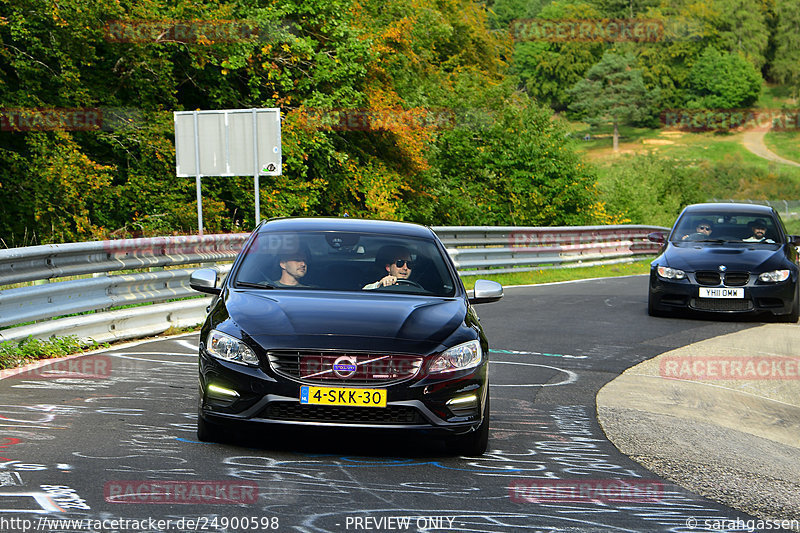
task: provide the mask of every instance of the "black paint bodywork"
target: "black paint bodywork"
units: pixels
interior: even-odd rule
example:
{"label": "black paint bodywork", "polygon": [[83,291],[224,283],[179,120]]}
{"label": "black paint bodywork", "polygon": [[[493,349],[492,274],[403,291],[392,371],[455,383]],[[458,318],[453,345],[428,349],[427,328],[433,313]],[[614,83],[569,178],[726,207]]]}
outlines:
{"label": "black paint bodywork", "polygon": [[[468,296],[443,245],[430,228],[412,224],[348,219],[278,219],[265,222],[257,228],[235,262],[216,299],[202,328],[199,352],[200,404],[199,417],[207,423],[253,422],[267,424],[372,428],[395,430],[422,430],[449,435],[466,435],[478,430],[488,412],[488,344],[479,320],[468,300]],[[431,241],[443,256],[454,282],[453,296],[366,291],[307,290],[238,288],[235,282],[237,270],[257,233],[275,231],[316,231],[320,230],[406,237]],[[378,424],[336,420],[292,420],[269,418],[270,405],[298,404],[303,379],[290,379],[274,371],[267,357],[269,351],[392,353],[425,356],[426,361],[449,348],[477,338],[483,350],[483,361],[476,368],[429,376],[424,368],[410,380],[385,386],[389,406],[411,407],[420,415],[414,422]],[[260,359],[259,367],[237,364],[210,355],[204,344],[212,328],[242,340]],[[479,405],[468,412],[453,412],[444,404],[456,395],[474,392],[478,395]],[[232,401],[210,398],[205,392],[210,382],[239,391],[240,397]],[[330,386],[347,386],[345,382]]]}
{"label": "black paint bodywork", "polygon": [[[651,263],[648,311],[654,316],[677,310],[693,311],[702,313],[743,314],[769,313],[794,322],[798,304],[798,265],[797,238],[787,234],[778,214],[770,207],[762,205],[709,203],[687,206],[678,218],[669,236],[663,244],[658,257]],[[711,235],[706,241],[682,240],[680,228],[686,228],[685,221],[690,218],[711,217],[724,211],[732,220],[756,217],[770,221],[772,243],[744,242],[740,239],[729,239],[730,235]],[[745,300],[753,305],[748,310],[710,310],[698,304],[700,287],[744,287]],[[759,274],[777,270],[790,270],[790,277],[782,282],[765,282],[758,279]],[[657,274],[658,266],[682,270],[687,274],[685,279],[665,279]],[[728,285],[726,279],[727,273],[746,273],[748,278],[745,284]],[[697,272],[718,272],[720,276],[719,284],[698,281]],[[725,217],[721,217],[723,224],[719,224],[718,233],[725,234]]]}

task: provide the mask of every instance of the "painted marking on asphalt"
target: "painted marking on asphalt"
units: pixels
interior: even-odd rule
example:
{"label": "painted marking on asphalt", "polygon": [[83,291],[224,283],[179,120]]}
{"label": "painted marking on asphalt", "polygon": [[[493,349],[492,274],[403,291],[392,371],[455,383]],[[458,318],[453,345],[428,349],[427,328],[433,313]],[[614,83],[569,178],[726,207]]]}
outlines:
{"label": "painted marking on asphalt", "polygon": [[492,353],[502,354],[521,355],[533,355],[551,357],[571,358],[576,359],[585,359],[589,357],[585,355],[559,354],[527,351],[510,350],[490,349],[489,352]]}
{"label": "painted marking on asphalt", "polygon": [[[126,355],[120,354],[113,354],[109,354],[110,357],[114,357],[145,362],[149,362],[169,364],[178,365],[197,365],[197,362],[191,362],[169,361],[159,360],[141,357],[131,357]],[[185,354],[171,354],[162,352],[157,354],[142,354],[145,355],[187,355]]]}
{"label": "painted marking on asphalt", "polygon": [[197,343],[193,343],[186,340],[175,340],[174,342],[179,345],[183,347],[193,351],[196,355],[196,353],[198,349],[198,345]]}
{"label": "painted marking on asphalt", "polygon": [[153,355],[170,356],[193,357],[197,356],[197,353],[172,352],[162,351],[156,352],[117,352],[119,353],[111,352],[106,352],[110,355]]}
{"label": "painted marking on asphalt", "polygon": [[490,361],[490,365],[499,364],[503,364],[540,367],[562,372],[568,376],[565,379],[557,383],[535,384],[497,384],[493,382],[490,386],[494,387],[541,387],[567,385],[573,383],[578,380],[578,375],[574,372],[568,370],[550,366],[532,363],[518,362]]}

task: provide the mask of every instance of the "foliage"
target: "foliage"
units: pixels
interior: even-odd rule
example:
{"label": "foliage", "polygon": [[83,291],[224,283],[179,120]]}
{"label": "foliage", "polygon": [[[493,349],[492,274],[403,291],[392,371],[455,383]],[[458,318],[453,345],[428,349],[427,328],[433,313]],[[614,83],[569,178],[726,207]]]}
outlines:
{"label": "foliage", "polygon": [[739,54],[720,52],[715,47],[708,47],[691,69],[689,80],[689,88],[691,95],[691,99],[688,103],[688,107],[706,109],[732,109],[750,106],[758,99],[763,81],[759,72]]}
{"label": "foliage", "polygon": [[739,155],[732,155],[717,163],[703,162],[697,166],[697,180],[701,184],[700,188],[706,198],[730,198],[738,200],[771,200],[783,198],[789,199],[800,198],[800,183],[797,179],[795,172],[783,165],[771,165],[767,167],[745,164]]}
{"label": "foliage", "polygon": [[701,189],[701,181],[693,170],[680,161],[662,159],[650,154],[621,159],[614,163],[612,172],[599,182],[600,196],[611,211],[623,213],[631,223],[671,226],[680,210],[686,205],[707,200],[706,192]]}
{"label": "foliage", "polygon": [[108,347],[107,343],[102,344],[92,341],[89,345],[81,342],[75,335],[61,337],[52,337],[46,340],[40,340],[29,337],[18,342],[14,341],[7,341],[0,343],[0,369],[11,368],[23,365],[36,360],[60,357],[82,352],[87,345],[89,349],[96,349],[102,346]]}
{"label": "foliage", "polygon": [[777,24],[773,38],[775,43],[774,58],[770,67],[770,75],[777,81],[788,85],[792,89],[795,100],[800,96],[800,31],[800,3],[787,1],[777,2],[776,11]]}
{"label": "foliage", "polygon": [[[284,175],[260,179],[261,216],[342,215],[415,220],[432,224],[471,217],[473,205],[449,199],[465,176],[455,175],[442,154],[459,134],[472,149],[480,145],[483,159],[501,160],[488,151],[504,149],[503,165],[489,164],[490,180],[501,181],[517,173],[547,170],[548,181],[514,179],[512,197],[499,197],[489,212],[508,212],[519,221],[534,217],[521,211],[544,206],[541,220],[583,220],[603,211],[592,204],[592,178],[567,143],[553,144],[565,155],[552,164],[544,148],[528,154],[521,145],[504,146],[499,137],[510,120],[525,141],[543,135],[543,144],[555,134],[548,120],[539,117],[531,126],[519,120],[531,103],[517,105],[516,84],[507,73],[512,44],[508,34],[490,30],[489,13],[480,2],[456,0],[427,5],[409,0],[297,0],[259,5],[246,0],[230,0],[220,3],[154,0],[146,2],[61,0],[57,5],[37,0],[0,3],[0,107],[67,113],[83,109],[97,110],[102,118],[101,128],[4,127],[0,133],[0,201],[9,207],[0,218],[0,236],[7,245],[145,235],[195,232],[196,209],[194,180],[174,177],[175,152],[172,140],[172,110],[281,107]],[[241,231],[254,227],[252,178],[204,177],[202,181],[204,226],[210,232]],[[489,130],[487,143],[466,139],[471,133],[457,125],[463,115],[510,106],[515,109]],[[545,200],[555,196],[548,180],[569,181],[575,176],[583,193],[565,192],[558,206],[566,211],[556,216]],[[361,128],[343,127],[334,117],[342,113],[375,114],[393,119]],[[233,35],[215,33],[214,28],[229,28],[248,28]],[[439,204],[460,208],[461,212],[439,209]]]}
{"label": "foliage", "polygon": [[544,6],[549,3],[549,0],[495,0],[490,7],[490,22],[492,27],[502,29],[508,28],[515,20],[524,20],[536,17]]}
{"label": "foliage", "polygon": [[[601,58],[603,51],[603,43],[574,41],[568,42],[552,42],[526,39],[534,37],[523,26],[514,50],[512,70],[519,78],[521,83],[528,93],[542,103],[550,106],[557,111],[564,111],[571,100],[568,91],[573,85],[581,79],[588,69]],[[578,19],[579,20],[601,18],[601,14],[590,5],[585,3],[573,3],[568,0],[561,0],[547,5],[537,17],[543,20]]]}
{"label": "foliage", "polygon": [[536,226],[611,223],[615,221],[598,201],[593,170],[580,161],[567,138],[565,129],[552,119],[546,110],[524,98],[492,112],[486,123],[479,127],[468,124],[443,133],[437,143],[430,180],[434,194],[421,204],[421,210],[432,212],[432,218],[454,225],[531,225]]}
{"label": "foliage", "polygon": [[749,164],[738,154],[729,155],[717,161],[711,159],[691,160],[646,154],[619,158],[611,165],[599,169],[598,187],[600,191],[599,199],[604,202],[610,211],[623,213],[631,223],[671,226],[681,209],[688,204],[715,200],[773,200],[777,198],[800,198],[800,183],[796,178],[796,174],[779,165],[771,166],[761,166]]}
{"label": "foliage", "polygon": [[[580,20],[625,19],[659,23],[663,29],[658,39],[638,42],[582,42],[578,40],[555,42],[520,41],[516,44],[512,67],[526,91],[557,111],[566,110],[575,99],[566,92],[608,51],[620,54],[632,53],[637,57],[646,87],[650,90],[658,89],[657,97],[650,106],[657,109],[682,108],[694,97],[689,91],[689,73],[704,51],[711,46],[722,52],[741,56],[757,71],[769,72],[777,80],[787,80],[786,75],[796,70],[793,53],[800,48],[792,45],[797,39],[797,2],[764,0],[557,0],[541,9],[539,16],[556,20]],[[499,5],[503,10],[517,4],[520,13],[529,8],[526,4],[509,1]],[[512,15],[502,11],[501,20],[514,20]]]}
{"label": "foliage", "polygon": [[656,92],[646,90],[641,71],[636,65],[636,58],[631,54],[619,55],[608,51],[600,61],[587,72],[586,77],[575,84],[570,93],[573,102],[569,108],[590,124],[612,124],[614,128],[614,150],[618,148],[618,125],[623,124],[631,124],[647,120],[652,113],[648,105],[656,99]]}
{"label": "foliage", "polygon": [[767,21],[772,3],[770,0],[716,0],[715,4],[719,15],[717,21],[717,30],[718,36],[715,44],[721,49],[740,54],[756,69],[760,71],[766,61],[765,55],[769,38],[769,29]]}

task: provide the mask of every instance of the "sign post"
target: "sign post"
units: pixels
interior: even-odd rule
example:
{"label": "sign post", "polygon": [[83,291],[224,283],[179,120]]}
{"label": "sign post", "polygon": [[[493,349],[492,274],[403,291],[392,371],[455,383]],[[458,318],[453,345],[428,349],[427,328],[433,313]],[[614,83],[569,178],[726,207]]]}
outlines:
{"label": "sign post", "polygon": [[280,128],[280,108],[257,108],[247,109],[174,112],[176,160],[176,176],[181,177],[196,177],[199,234],[203,235],[201,176],[241,176],[252,174],[254,178],[255,198],[255,218],[256,226],[260,221],[260,175],[276,176],[282,173],[281,133]]}

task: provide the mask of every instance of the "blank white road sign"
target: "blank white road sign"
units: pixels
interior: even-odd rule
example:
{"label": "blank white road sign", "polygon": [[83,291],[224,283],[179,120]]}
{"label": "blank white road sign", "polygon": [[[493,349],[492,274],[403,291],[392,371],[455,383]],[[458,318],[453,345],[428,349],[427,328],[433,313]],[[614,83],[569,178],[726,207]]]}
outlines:
{"label": "blank white road sign", "polygon": [[181,177],[212,176],[276,176],[281,174],[282,156],[281,149],[280,108],[263,108],[259,109],[242,109],[175,112],[176,176]]}

